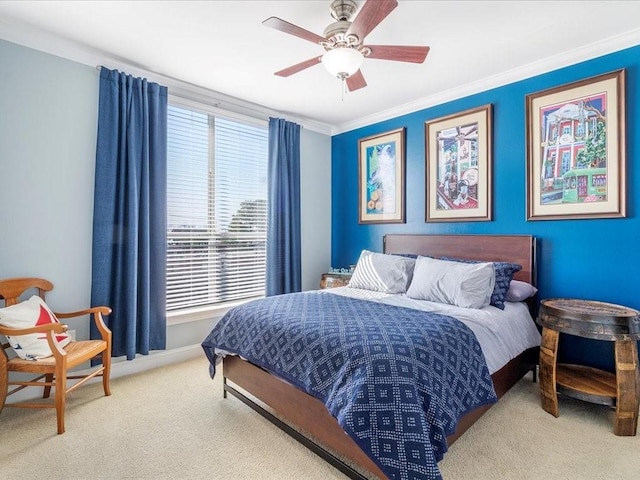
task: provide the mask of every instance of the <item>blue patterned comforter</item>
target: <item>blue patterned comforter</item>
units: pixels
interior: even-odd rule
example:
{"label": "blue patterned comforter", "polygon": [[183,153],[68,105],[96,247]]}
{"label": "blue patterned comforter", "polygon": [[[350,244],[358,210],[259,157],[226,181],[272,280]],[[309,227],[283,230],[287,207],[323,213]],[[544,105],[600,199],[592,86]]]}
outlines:
{"label": "blue patterned comforter", "polygon": [[272,372],[322,401],[346,432],[370,457],[390,479],[441,479],[437,464],[447,450],[446,437],[454,432],[458,420],[468,412],[497,400],[492,381],[480,346],[473,332],[461,322],[451,317],[332,294],[325,290],[268,297],[245,304],[229,311],[201,344],[210,362],[213,377],[219,350],[235,353]]}

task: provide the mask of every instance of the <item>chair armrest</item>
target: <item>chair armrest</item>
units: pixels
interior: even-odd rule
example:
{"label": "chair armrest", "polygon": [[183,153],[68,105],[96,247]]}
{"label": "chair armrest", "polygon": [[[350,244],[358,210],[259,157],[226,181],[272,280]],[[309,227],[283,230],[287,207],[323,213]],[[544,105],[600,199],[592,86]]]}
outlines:
{"label": "chair armrest", "polygon": [[[0,325],[0,334],[4,335],[15,336],[37,333],[44,333],[49,347],[56,362],[62,361],[66,354],[65,350],[60,346],[54,335],[67,332],[68,326],[64,324],[55,322],[57,323],[50,323],[28,328],[20,329],[11,328]],[[4,350],[9,347],[9,343],[0,345],[0,350]],[[8,360],[7,359],[6,353],[4,353],[4,361]]]}
{"label": "chair armrest", "polygon": [[67,325],[59,323],[50,323],[42,325],[28,328],[18,329],[8,327],[0,325],[0,334],[4,335],[15,336],[25,335],[35,333],[45,333],[49,331],[59,334],[67,331],[68,328]]}
{"label": "chair armrest", "polygon": [[108,342],[109,346],[111,345],[111,332],[104,322],[102,315],[109,315],[112,311],[110,307],[104,306],[96,306],[81,311],[65,313],[61,313],[53,312],[59,318],[69,318],[92,314],[96,326],[101,335],[102,339]]}
{"label": "chair armrest", "polygon": [[112,312],[111,308],[104,306],[98,306],[74,312],[67,312],[63,313],[55,312],[53,313],[59,318],[71,318],[80,316],[84,315],[93,314],[99,313],[103,315],[108,315]]}

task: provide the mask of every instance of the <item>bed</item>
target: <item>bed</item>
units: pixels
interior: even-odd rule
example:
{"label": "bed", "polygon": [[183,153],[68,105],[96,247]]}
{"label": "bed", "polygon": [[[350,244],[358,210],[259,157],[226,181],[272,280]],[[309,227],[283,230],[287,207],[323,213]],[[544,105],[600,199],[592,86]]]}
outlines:
{"label": "bed", "polygon": [[[238,345],[251,341],[241,339],[232,349],[222,348],[211,340],[213,331],[202,344],[211,364],[212,376],[221,356],[225,398],[229,392],[353,479],[386,478],[440,478],[436,463],[447,448],[488,410],[494,402],[489,393],[477,396],[473,408],[467,411],[461,406],[458,418],[444,420],[442,446],[433,445],[437,459],[428,459],[428,468],[413,472],[395,471],[393,465],[406,458],[406,451],[391,460],[380,458],[386,444],[382,440],[372,455],[371,438],[354,436],[354,422],[363,418],[357,412],[349,417],[350,423],[345,423],[343,415],[335,407],[339,395],[335,393],[330,404],[325,395],[310,394],[311,389],[290,377],[286,371],[273,366],[266,367],[259,353],[251,362]],[[461,260],[489,262],[508,262],[520,265],[521,269],[513,274],[513,279],[535,285],[535,238],[524,235],[393,235],[384,236],[383,249],[384,254],[423,256],[436,258],[451,257]],[[493,362],[490,378],[483,370],[489,370],[487,362],[471,375],[478,391],[483,391],[481,375],[486,374],[498,400],[529,371],[533,372],[534,382],[539,343],[535,345],[530,341],[529,347],[517,353],[511,353],[508,361]],[[350,303],[353,300],[338,300],[341,295],[336,288],[335,292],[307,292],[303,302],[317,309],[316,297],[330,298],[334,309],[358,309],[362,307],[386,309],[384,315],[397,315],[410,309],[389,310],[395,306],[368,307],[375,302]],[[535,303],[531,298],[527,306],[527,328],[534,329]],[[264,298],[265,306],[260,318],[281,315],[272,311],[274,307]],[[237,327],[238,332],[246,330],[246,337],[256,337],[256,330]],[[379,424],[372,430],[383,439],[384,426]],[[365,385],[363,391],[368,391],[377,386]],[[338,387],[327,387],[332,396]],[[409,404],[401,409],[409,412],[413,405]],[[465,398],[474,392],[464,392]],[[465,366],[465,375],[470,376]],[[429,435],[437,437],[437,432]]]}

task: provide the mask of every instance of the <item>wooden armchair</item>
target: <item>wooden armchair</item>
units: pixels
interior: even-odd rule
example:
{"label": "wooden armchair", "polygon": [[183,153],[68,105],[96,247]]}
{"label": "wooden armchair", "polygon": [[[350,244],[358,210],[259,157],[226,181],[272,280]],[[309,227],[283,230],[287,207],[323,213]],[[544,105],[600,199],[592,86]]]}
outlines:
{"label": "wooden armchair", "polygon": [[[40,333],[45,335],[53,356],[33,360],[25,360],[16,356],[10,344],[6,343],[0,345],[0,413],[4,407],[45,408],[55,408],[57,415],[57,433],[62,434],[65,430],[64,422],[66,395],[92,378],[98,376],[102,376],[104,392],[106,396],[110,395],[111,342],[112,334],[105,324],[101,315],[111,314],[111,309],[105,305],[71,313],[54,313],[59,320],[91,314],[102,337],[100,340],[72,341],[62,348],[55,336],[67,331],[67,326],[61,323],[54,323],[22,329],[9,328],[0,324],[0,335],[10,336]],[[3,298],[6,307],[20,303],[22,294],[33,289],[44,300],[45,292],[53,289],[52,282],[38,278],[12,278],[0,280],[0,303]],[[30,386],[44,387],[43,399],[49,398],[52,386],[55,391],[55,402],[25,402],[6,404],[5,401],[8,396]],[[68,371],[95,358],[101,358],[101,365],[83,371],[82,375],[68,375]],[[30,380],[17,380],[15,375],[10,376],[11,372],[34,374],[38,375]],[[76,381],[67,385],[68,378]],[[9,391],[9,385],[16,387]]]}

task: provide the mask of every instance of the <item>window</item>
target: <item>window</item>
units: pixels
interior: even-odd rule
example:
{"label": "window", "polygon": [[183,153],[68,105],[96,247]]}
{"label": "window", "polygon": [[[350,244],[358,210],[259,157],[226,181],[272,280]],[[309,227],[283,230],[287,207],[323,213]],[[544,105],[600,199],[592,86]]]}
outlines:
{"label": "window", "polygon": [[571,152],[568,150],[566,150],[562,152],[561,166],[561,175],[562,175],[571,169]]}
{"label": "window", "polygon": [[268,131],[266,127],[212,115],[180,106],[168,105],[168,172],[167,185],[168,220],[167,271],[167,311],[196,307],[212,306],[264,295],[265,285]]}

